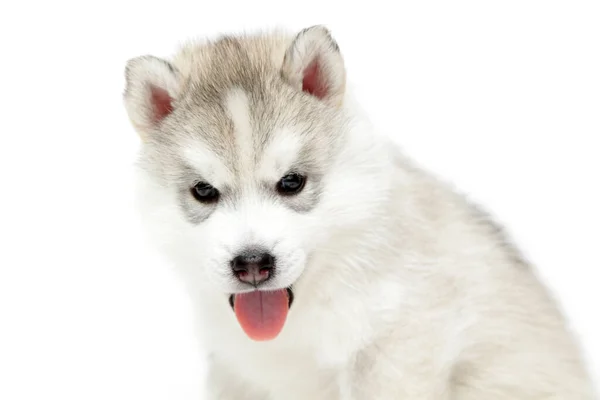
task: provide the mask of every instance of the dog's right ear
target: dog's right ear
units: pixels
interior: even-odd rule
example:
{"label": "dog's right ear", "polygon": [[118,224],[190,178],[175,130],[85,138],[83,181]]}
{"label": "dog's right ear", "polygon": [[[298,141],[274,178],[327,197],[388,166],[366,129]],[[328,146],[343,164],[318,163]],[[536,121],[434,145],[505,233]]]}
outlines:
{"label": "dog's right ear", "polygon": [[174,102],[179,92],[179,75],[175,68],[167,61],[153,56],[141,56],[128,61],[125,69],[126,85],[124,96],[124,103],[130,119],[134,127],[143,140],[159,126],[162,121],[173,111]]}

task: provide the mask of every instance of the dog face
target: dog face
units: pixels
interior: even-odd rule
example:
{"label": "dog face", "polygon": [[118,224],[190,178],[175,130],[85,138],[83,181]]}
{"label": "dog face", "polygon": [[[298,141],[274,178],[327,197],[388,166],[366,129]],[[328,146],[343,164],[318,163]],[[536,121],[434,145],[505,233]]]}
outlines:
{"label": "dog face", "polygon": [[[365,214],[360,209],[378,194],[368,191],[372,183],[360,155],[369,149],[356,145],[349,136],[349,120],[340,105],[344,96],[345,72],[339,49],[325,28],[312,27],[291,38],[277,34],[267,36],[225,37],[214,42],[184,47],[172,62],[148,56],[130,60],[127,66],[125,100],[130,119],[143,140],[140,161],[142,180],[140,197],[153,230],[170,255],[219,292],[230,294],[259,289],[270,290],[290,287],[302,275],[314,250],[326,243],[333,228],[344,231],[340,221],[353,222]],[[348,151],[347,143],[354,143],[355,154]],[[339,162],[343,151],[346,164]],[[356,192],[356,186],[368,189]]]}

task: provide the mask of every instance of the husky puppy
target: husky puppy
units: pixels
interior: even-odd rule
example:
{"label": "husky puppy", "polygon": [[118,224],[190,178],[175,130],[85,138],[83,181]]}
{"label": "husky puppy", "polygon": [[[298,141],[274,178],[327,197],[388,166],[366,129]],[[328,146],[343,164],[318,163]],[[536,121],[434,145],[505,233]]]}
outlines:
{"label": "husky puppy", "polygon": [[126,67],[125,108],[141,140],[138,196],[141,213],[152,243],[176,266],[187,286],[198,316],[199,335],[210,356],[206,398],[212,400],[378,400],[440,400],[593,399],[592,385],[578,345],[552,296],[498,225],[461,195],[403,155],[391,141],[374,130],[346,87],[346,73],[340,49],[325,26],[313,26],[293,35],[280,31],[227,36],[187,43],[169,60],[146,55],[129,60]]}

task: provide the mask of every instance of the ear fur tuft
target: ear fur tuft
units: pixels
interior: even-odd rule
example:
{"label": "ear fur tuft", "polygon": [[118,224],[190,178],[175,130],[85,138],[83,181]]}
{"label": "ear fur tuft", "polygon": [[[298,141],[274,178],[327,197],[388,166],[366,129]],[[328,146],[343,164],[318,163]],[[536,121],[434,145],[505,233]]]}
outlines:
{"label": "ear fur tuft", "polygon": [[125,72],[126,78],[126,86],[124,96],[125,106],[132,124],[140,136],[144,138],[157,128],[162,121],[173,111],[174,103],[179,92],[179,78],[178,73],[168,61],[152,56],[141,56],[128,61]]}
{"label": "ear fur tuft", "polygon": [[319,99],[333,105],[341,104],[345,91],[346,77],[343,59],[338,46],[326,27],[319,25],[303,29],[295,38],[285,54],[282,70],[282,74],[294,87]]}

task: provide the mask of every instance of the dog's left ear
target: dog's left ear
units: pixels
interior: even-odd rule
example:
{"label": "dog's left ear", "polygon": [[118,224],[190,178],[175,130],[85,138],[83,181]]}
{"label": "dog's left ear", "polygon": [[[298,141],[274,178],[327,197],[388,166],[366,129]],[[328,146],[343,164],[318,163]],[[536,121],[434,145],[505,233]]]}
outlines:
{"label": "dog's left ear", "polygon": [[286,52],[283,63],[282,73],[285,79],[298,89],[332,105],[339,106],[342,102],[345,90],[346,76],[343,59],[338,46],[326,27],[318,25],[303,30],[295,38]]}
{"label": "dog's left ear", "polygon": [[175,101],[179,92],[179,75],[175,68],[168,61],[152,56],[141,56],[128,61],[126,67],[126,86],[124,96],[125,106],[132,124],[143,140],[149,135],[156,131],[160,124],[173,110]]}

